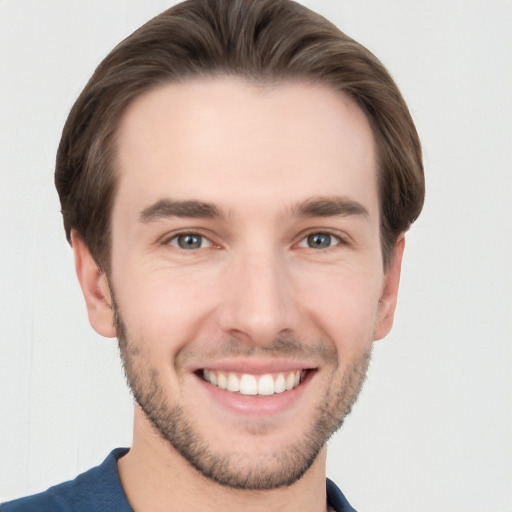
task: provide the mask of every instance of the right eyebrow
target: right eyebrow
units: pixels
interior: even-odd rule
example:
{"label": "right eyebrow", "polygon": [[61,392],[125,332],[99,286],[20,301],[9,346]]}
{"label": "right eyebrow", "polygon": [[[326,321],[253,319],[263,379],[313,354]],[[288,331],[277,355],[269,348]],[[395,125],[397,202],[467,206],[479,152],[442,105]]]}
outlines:
{"label": "right eyebrow", "polygon": [[163,199],[158,201],[146,208],[141,212],[139,217],[141,221],[145,223],[167,218],[171,217],[194,218],[222,218],[223,216],[218,208],[212,203],[198,201],[194,200],[178,201],[170,199]]}

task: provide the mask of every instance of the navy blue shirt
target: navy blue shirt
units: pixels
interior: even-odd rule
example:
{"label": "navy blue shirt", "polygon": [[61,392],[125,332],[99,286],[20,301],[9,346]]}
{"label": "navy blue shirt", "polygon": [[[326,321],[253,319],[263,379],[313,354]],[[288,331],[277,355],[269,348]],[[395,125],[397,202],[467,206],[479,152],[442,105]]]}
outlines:
{"label": "navy blue shirt", "polygon": [[[0,505],[0,512],[26,512],[30,511],[49,512],[133,512],[120,481],[117,469],[117,460],[128,452],[127,448],[120,448],[112,451],[102,464],[89,470],[70,481],[52,487],[41,493],[7,502]],[[338,512],[355,512],[341,492],[332,481],[327,480],[327,503]]]}

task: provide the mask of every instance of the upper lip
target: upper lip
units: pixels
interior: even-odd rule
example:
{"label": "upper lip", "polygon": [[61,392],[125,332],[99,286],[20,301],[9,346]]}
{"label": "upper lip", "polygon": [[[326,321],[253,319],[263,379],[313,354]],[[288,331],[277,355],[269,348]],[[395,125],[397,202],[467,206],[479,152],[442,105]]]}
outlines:
{"label": "upper lip", "polygon": [[256,375],[263,375],[263,374],[315,369],[318,365],[296,359],[270,359],[232,358],[223,358],[208,362],[206,361],[200,365],[195,365],[189,369],[193,373],[205,369],[216,371],[239,373],[244,373]]}

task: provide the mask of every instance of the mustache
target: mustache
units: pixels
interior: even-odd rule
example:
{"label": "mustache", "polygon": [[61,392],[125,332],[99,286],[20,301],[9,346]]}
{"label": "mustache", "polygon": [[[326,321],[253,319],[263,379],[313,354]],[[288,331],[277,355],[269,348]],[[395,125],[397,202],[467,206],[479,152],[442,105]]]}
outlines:
{"label": "mustache", "polygon": [[332,345],[322,341],[310,342],[302,341],[297,337],[293,335],[287,335],[285,336],[276,336],[269,344],[256,344],[246,340],[232,336],[215,344],[215,346],[203,346],[198,349],[189,346],[183,349],[177,356],[176,362],[179,364],[186,360],[193,359],[198,356],[212,360],[222,358],[241,357],[248,358],[252,357],[275,358],[290,358],[294,357],[299,358],[304,358],[323,362],[337,360],[337,349]]}

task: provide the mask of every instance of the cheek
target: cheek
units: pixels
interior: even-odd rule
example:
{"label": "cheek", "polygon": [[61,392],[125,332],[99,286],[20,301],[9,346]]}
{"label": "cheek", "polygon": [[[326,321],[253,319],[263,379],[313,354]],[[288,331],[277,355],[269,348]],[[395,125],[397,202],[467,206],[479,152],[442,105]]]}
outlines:
{"label": "cheek", "polygon": [[160,353],[164,351],[175,353],[196,337],[203,320],[212,309],[215,299],[215,294],[212,280],[191,272],[180,272],[165,270],[142,271],[140,269],[127,273],[131,278],[115,286],[116,298],[130,338],[140,343],[151,343],[152,351]]}
{"label": "cheek", "polygon": [[374,332],[381,289],[381,283],[377,275],[373,277],[370,271],[344,271],[332,272],[322,277],[317,274],[313,280],[302,289],[306,298],[305,305],[309,317],[323,332],[324,336],[332,341],[342,356],[356,355],[372,341]]}

